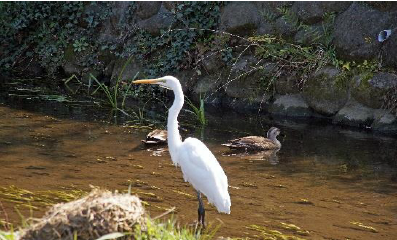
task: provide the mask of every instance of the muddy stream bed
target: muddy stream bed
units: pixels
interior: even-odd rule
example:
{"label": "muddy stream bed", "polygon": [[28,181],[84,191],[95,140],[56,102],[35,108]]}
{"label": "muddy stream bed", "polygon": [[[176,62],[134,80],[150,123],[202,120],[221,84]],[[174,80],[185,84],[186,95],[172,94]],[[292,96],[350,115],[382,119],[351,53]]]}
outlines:
{"label": "muddy stream bed", "polygon": [[[203,130],[191,128],[183,132],[183,137],[194,136],[202,139],[215,155],[227,174],[229,180],[232,205],[230,215],[220,214],[206,202],[206,220],[211,225],[223,224],[215,235],[219,236],[256,238],[275,230],[287,235],[308,239],[397,239],[397,138],[321,124],[280,120],[258,120],[258,116],[240,116],[230,112],[209,117],[210,125]],[[152,217],[176,206],[175,218],[182,224],[193,224],[197,217],[197,202],[194,189],[183,181],[181,170],[172,166],[168,151],[160,148],[146,149],[140,142],[151,129],[115,122],[105,112],[88,110],[84,107],[50,103],[23,104],[16,102],[0,104],[0,188],[20,188],[35,192],[54,190],[80,190],[89,191],[91,185],[113,190],[126,191],[130,183],[134,193],[147,203],[146,210]],[[226,140],[249,134],[262,135],[271,126],[278,126],[285,135],[281,140],[283,147],[277,154],[231,155],[226,147],[221,146]],[[30,215],[28,204],[35,206],[33,216],[40,217],[48,207],[32,202],[27,204],[0,194],[0,199],[10,222],[20,226],[21,219],[15,210],[16,206],[25,217]],[[0,219],[5,219],[5,214],[1,211]]]}

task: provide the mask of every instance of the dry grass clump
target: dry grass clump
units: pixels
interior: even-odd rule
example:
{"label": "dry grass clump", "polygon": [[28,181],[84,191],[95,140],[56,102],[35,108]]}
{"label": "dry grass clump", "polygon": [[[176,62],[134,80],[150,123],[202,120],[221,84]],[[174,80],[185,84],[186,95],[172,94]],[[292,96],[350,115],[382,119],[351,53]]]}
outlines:
{"label": "dry grass clump", "polygon": [[55,205],[46,213],[44,217],[38,220],[28,228],[23,230],[20,239],[28,240],[68,240],[73,239],[77,235],[79,240],[92,239],[96,239],[104,235],[114,232],[133,232],[136,224],[144,224],[144,209],[138,197],[127,194],[113,193],[109,191],[94,189],[88,196],[68,203],[64,203]]}

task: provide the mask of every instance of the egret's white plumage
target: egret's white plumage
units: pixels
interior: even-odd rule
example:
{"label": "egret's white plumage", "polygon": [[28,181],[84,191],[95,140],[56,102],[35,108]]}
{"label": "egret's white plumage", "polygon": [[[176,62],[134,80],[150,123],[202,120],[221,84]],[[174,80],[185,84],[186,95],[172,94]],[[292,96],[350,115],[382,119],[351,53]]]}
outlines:
{"label": "egret's white plumage", "polygon": [[[179,134],[177,117],[184,103],[184,97],[181,85],[177,78],[170,76],[166,76],[161,78],[149,80],[138,80],[133,83],[141,83],[156,84],[173,90],[175,97],[172,107],[169,110],[167,124],[169,153],[173,162],[176,166],[180,164],[183,174],[184,180],[192,184],[197,191],[207,196],[209,202],[215,205],[218,211],[229,214],[231,203],[228,191],[228,180],[222,168],[211,151],[207,148],[203,142],[195,138],[188,138],[184,141],[182,141]],[[200,206],[204,209],[199,195],[199,220],[200,218]],[[202,221],[204,224],[204,215]]]}
{"label": "egret's white plumage", "polygon": [[[183,174],[185,180],[192,184],[194,188],[205,195],[210,203],[214,204],[219,212],[230,213],[230,204],[231,206],[230,197],[228,191],[228,180],[222,168],[210,150],[199,140],[195,138],[187,138],[182,144],[180,148],[184,150],[178,152],[178,158],[183,161],[179,161]],[[186,159],[186,161],[182,160]]]}

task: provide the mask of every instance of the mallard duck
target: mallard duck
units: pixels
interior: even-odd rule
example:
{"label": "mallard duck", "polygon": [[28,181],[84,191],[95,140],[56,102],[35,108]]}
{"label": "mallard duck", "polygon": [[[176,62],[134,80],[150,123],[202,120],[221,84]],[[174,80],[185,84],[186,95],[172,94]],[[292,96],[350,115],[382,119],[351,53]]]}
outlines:
{"label": "mallard duck", "polygon": [[159,145],[166,144],[167,142],[167,130],[156,129],[152,131],[147,135],[146,140],[142,140],[142,142],[148,145]]}
{"label": "mallard duck", "polygon": [[232,149],[238,150],[253,151],[273,150],[280,149],[281,147],[281,143],[277,140],[277,136],[281,133],[279,129],[275,127],[272,127],[268,130],[267,134],[267,138],[259,136],[250,136],[229,140],[229,143],[223,144],[222,145],[226,146]]}

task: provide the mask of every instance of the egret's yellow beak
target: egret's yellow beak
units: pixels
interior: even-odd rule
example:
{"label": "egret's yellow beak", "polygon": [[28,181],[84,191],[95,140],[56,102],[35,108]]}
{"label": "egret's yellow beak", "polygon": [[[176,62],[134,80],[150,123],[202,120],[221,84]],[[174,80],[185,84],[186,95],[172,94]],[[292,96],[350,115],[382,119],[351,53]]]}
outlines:
{"label": "egret's yellow beak", "polygon": [[132,82],[135,84],[155,84],[159,82],[160,81],[162,80],[158,79],[145,79],[143,80],[137,80]]}

